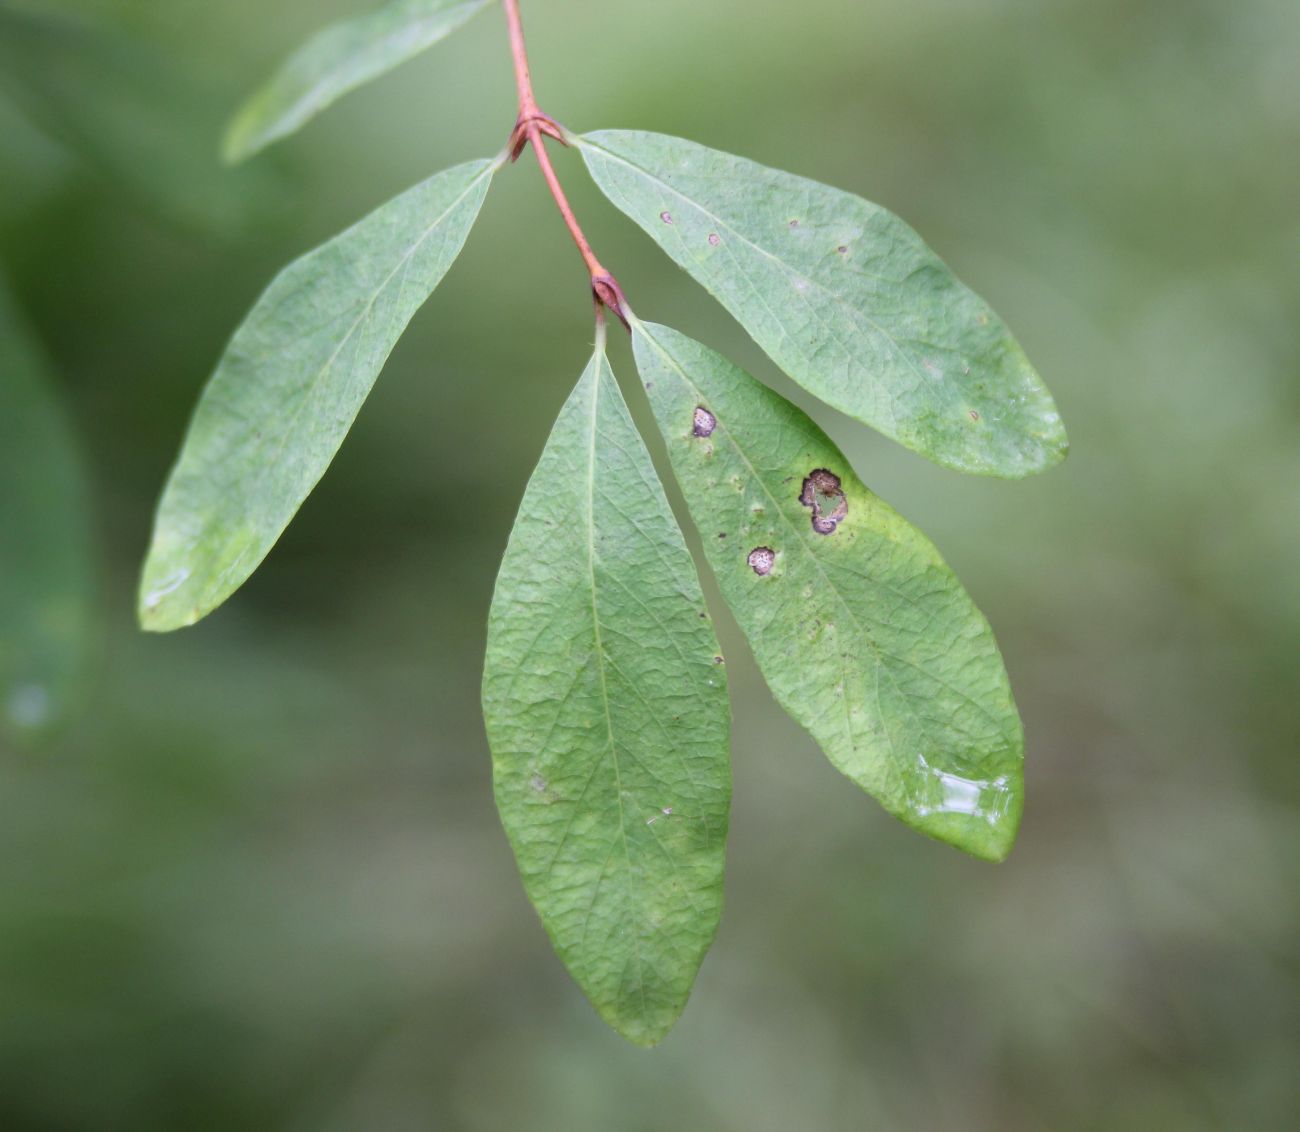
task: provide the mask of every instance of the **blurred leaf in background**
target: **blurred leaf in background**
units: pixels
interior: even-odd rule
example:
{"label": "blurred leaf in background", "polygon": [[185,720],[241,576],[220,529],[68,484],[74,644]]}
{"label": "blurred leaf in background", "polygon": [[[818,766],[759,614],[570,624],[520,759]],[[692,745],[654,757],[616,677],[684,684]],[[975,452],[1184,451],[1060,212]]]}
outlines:
{"label": "blurred leaf in background", "polygon": [[95,607],[97,553],[83,459],[41,353],[0,276],[0,690],[0,736],[22,746],[64,724],[80,706],[86,689],[97,621]]}
{"label": "blurred leaf in background", "polygon": [[[84,176],[41,134],[7,125],[0,149],[0,252],[84,440],[106,551],[110,665],[82,724],[41,761],[0,758],[0,1126],[6,1129],[581,1130],[1061,1132],[1290,1132],[1297,1124],[1300,907],[1300,335],[1300,69],[1300,5],[1288,0],[848,0],[526,3],[535,79],[548,110],[572,129],[628,128],[676,134],[859,193],[900,215],[1009,322],[1070,421],[1071,459],[1042,478],[1011,484],[959,478],[809,402],[714,304],[587,183],[577,154],[554,153],[576,210],[639,315],[703,340],[813,415],[869,487],[926,530],[994,625],[1026,727],[1026,807],[1017,850],[994,869],[912,836],[836,773],[766,693],[736,626],[708,587],[734,698],[734,795],[724,918],[683,1020],[655,1053],[626,1048],[575,994],[524,897],[495,812],[477,695],[491,587],[519,497],[591,340],[583,270],[533,168],[503,169],[463,254],[396,350],[339,456],[255,578],[205,624],[164,640],[135,632],[131,604],[154,501],[198,394],[235,325],[279,267],[422,177],[500,146],[515,116],[504,24],[490,8],[435,51],[341,101],[275,154],[294,204],[256,233],[214,242]],[[216,166],[222,116],[312,31],[370,8],[360,0],[62,0],[28,10],[84,11],[231,91],[199,149]],[[654,422],[630,381],[627,402],[653,440]],[[611,339],[614,372],[633,378],[627,344]]]}
{"label": "blurred leaf in background", "polygon": [[227,128],[222,150],[228,162],[240,162],[298,129],[344,94],[386,73],[440,41],[488,4],[488,0],[390,0],[381,7],[321,30],[287,59],[269,80],[242,105]]}

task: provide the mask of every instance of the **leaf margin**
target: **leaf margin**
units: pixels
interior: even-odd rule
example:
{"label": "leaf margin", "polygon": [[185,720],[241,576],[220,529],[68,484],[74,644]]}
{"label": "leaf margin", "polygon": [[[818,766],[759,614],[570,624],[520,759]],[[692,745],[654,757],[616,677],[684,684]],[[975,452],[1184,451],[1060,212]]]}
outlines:
{"label": "leaf margin", "polygon": [[[498,812],[516,857],[524,887],[557,954],[602,1019],[625,1039],[646,1049],[658,1044],[681,1018],[701,966],[716,937],[724,905],[723,881],[731,792],[730,736],[731,728],[730,697],[718,645],[700,592],[697,568],[638,429],[634,423],[607,358],[601,332],[594,355],[561,410],[522,498],[493,592],[482,687],[483,714],[493,761],[493,783]],[[716,766],[722,777],[713,834],[716,839],[716,874],[710,884],[714,902],[711,921],[700,935],[693,963],[689,963],[685,981],[669,1015],[654,1023],[624,1014],[616,1001],[601,1001],[573,965],[569,947],[544,907],[545,896],[523,865],[527,844],[508,816],[506,785],[511,776],[522,777],[524,773],[511,767],[501,739],[495,701],[493,661],[505,612],[500,596],[519,544],[530,499],[566,417],[583,393],[583,385],[590,379],[593,387],[591,416],[592,426],[591,474],[595,472],[595,424],[601,385],[613,396],[614,410],[628,435],[639,447],[639,456],[658,490],[657,504],[670,524],[684,577],[694,589],[687,624],[709,638],[702,668],[722,676],[711,691],[718,717],[712,722],[721,732],[715,739],[720,748]],[[592,564],[592,609],[597,623],[594,568]],[[588,523],[594,525],[594,498],[589,501]],[[664,812],[664,820],[691,820]],[[594,554],[595,527],[589,537],[590,553]],[[639,832],[641,825],[635,820],[630,827]],[[622,824],[623,804],[620,796],[619,809]],[[529,785],[539,788],[536,776]],[[601,648],[598,628],[596,650]]]}
{"label": "leaf margin", "polygon": [[[166,632],[191,626],[227,601],[259,567],[330,466],[409,321],[440,284],[460,254],[478,218],[492,179],[504,164],[504,154],[494,158],[469,161],[434,174],[382,204],[338,234],[290,262],[275,275],[232,334],[218,362],[201,391],[155,510],[149,546],[141,570],[136,609],[139,627],[150,632]],[[198,449],[204,443],[209,413],[223,398],[229,371],[238,368],[243,337],[256,335],[255,319],[274,309],[285,297],[292,298],[300,274],[311,276],[307,269],[388,218],[393,210],[442,179],[474,171],[466,187],[433,223],[426,226],[398,265],[408,265],[415,249],[475,189],[478,193],[460,239],[430,287],[389,342],[368,380],[356,408],[305,486],[269,535],[263,535],[250,563],[242,562],[246,550],[228,561],[209,562],[209,574],[219,575],[216,582],[209,581],[209,591],[187,609],[177,610],[174,595],[185,592],[193,582],[193,570],[177,564],[166,569],[157,562],[166,557],[178,563],[183,555],[176,545],[187,525],[196,521],[196,513],[177,502],[187,478],[197,478],[186,457],[202,462]],[[304,388],[312,391],[333,366],[343,346],[373,310],[375,298],[397,278],[398,268],[394,268],[371,296],[363,312]],[[276,461],[264,462],[258,473],[258,487],[264,484],[272,462],[277,464],[292,435],[288,429]],[[306,395],[291,415],[295,424],[306,404]],[[251,429],[260,444],[262,432]]]}
{"label": "leaf margin", "polygon": [[[1023,765],[1025,748],[1023,722],[1013,696],[1003,657],[990,624],[929,538],[862,483],[838,447],[806,413],[717,352],[672,328],[645,322],[630,315],[634,352],[642,382],[647,384],[653,413],[668,451],[671,464],[722,595],[744,635],[774,698],[813,738],[832,764],[905,826],[984,861],[1002,862],[1014,847],[1024,809]],[[843,488],[871,501],[881,517],[931,558],[930,565],[950,578],[956,600],[969,606],[968,624],[980,629],[991,652],[999,695],[1005,695],[1004,718],[1010,745],[995,754],[1008,756],[1010,766],[1001,767],[1002,774],[978,783],[920,759],[925,777],[933,776],[940,789],[961,791],[974,784],[983,788],[1007,787],[1008,808],[995,819],[979,812],[970,815],[936,810],[917,819],[900,810],[847,764],[847,759],[820,734],[798,698],[787,691],[785,678],[768,675],[777,664],[767,652],[745,610],[733,600],[734,589],[718,549],[723,544],[701,519],[703,508],[697,503],[682,467],[686,430],[684,417],[675,434],[661,412],[656,387],[660,376],[643,365],[642,341],[669,358],[696,394],[696,406],[709,412],[709,445],[721,429],[724,438],[735,435],[715,412],[718,407],[694,382],[653,332],[665,332],[720,362],[759,391],[762,398],[807,430],[807,436],[832,460],[813,459],[823,467],[842,467]],[[822,534],[809,535],[806,511],[794,519],[767,487],[763,489],[795,539],[803,538],[815,560],[815,549],[834,546]],[[966,821],[967,816],[979,817],[987,822],[991,835],[980,825]],[[788,666],[794,659],[784,651],[778,661]],[[733,439],[731,443],[748,463],[743,447]]]}
{"label": "leaf margin", "polygon": [[[604,129],[571,137],[602,194],[646,233],[683,270],[716,299],[784,373],[827,404],[941,466],[965,473],[1015,480],[1043,472],[1061,463],[1069,453],[1068,437],[1052,395],[1003,320],[896,214],[856,194],[685,139],[649,131]],[[1009,405],[1033,398],[1040,432],[1011,433],[999,426],[1000,443],[1032,444],[1032,453],[994,458],[970,446],[936,444],[939,428],[921,423],[925,413],[898,415],[871,405],[871,398],[896,394],[874,374],[846,392],[836,390],[815,359],[822,347],[816,338],[791,332],[777,314],[780,296],[774,302],[751,279],[749,291],[757,300],[750,307],[721,293],[716,278],[710,278],[702,250],[691,256],[670,247],[665,232],[680,236],[677,213],[672,208],[642,216],[605,175],[599,162],[623,164],[710,217],[709,251],[729,250],[734,237],[793,276],[793,291],[801,295],[815,288],[867,322],[874,334],[886,341],[918,375],[922,367],[902,349],[902,342],[846,298],[737,229],[671,184],[669,174],[657,173],[607,146],[611,138],[677,147],[692,160],[714,160],[740,167],[757,184],[761,178],[782,182],[782,191],[793,197],[797,191],[834,198],[843,214],[852,206],[888,225],[893,242],[910,245],[919,258],[907,278],[922,271],[937,272],[959,302],[975,308],[977,332],[992,335],[985,347],[1010,358],[1011,370],[994,375],[1007,379],[1013,372],[1020,383],[1018,395],[969,404],[944,427],[980,430],[965,436],[985,436]],[[761,319],[748,312],[760,306],[779,323],[780,334],[763,329]],[[856,365],[857,352],[843,348],[844,366]],[[966,362],[960,380],[970,379],[973,362]],[[801,229],[796,218],[788,223],[789,230]],[[966,383],[971,390],[980,386],[973,378]],[[838,253],[849,252],[848,244],[839,245]],[[726,182],[736,184],[734,170]],[[961,380],[942,388],[961,387]]]}

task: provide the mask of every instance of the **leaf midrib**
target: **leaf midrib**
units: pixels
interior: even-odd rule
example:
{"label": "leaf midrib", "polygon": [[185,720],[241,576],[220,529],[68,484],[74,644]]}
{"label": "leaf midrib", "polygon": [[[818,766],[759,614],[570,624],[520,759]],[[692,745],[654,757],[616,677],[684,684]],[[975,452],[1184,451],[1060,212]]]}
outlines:
{"label": "leaf midrib", "polygon": [[[632,887],[633,871],[626,827],[626,815],[623,802],[622,779],[611,713],[599,617],[595,569],[596,548],[594,515],[597,423],[603,366],[608,365],[602,353],[598,352],[593,361],[591,408],[589,427],[586,528],[594,646],[600,681],[601,696],[607,729],[608,748],[614,772],[618,807],[619,831],[627,873],[622,886],[627,907],[633,911],[632,919],[639,923]],[[641,1001],[642,1019],[648,1018],[643,959],[641,955],[639,930],[631,933],[633,953],[637,968],[636,984]],[[597,891],[604,877],[597,876]],[[592,908],[596,902],[593,894]]]}

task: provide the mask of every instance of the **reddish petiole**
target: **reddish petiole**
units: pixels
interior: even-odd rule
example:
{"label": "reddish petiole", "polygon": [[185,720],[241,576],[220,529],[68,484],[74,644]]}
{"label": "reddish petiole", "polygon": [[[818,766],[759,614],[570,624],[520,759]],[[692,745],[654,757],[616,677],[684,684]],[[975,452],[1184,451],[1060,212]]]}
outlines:
{"label": "reddish petiole", "polygon": [[545,138],[549,137],[567,145],[564,131],[552,118],[541,110],[534,95],[518,0],[502,0],[508,25],[518,93],[518,116],[508,144],[512,161],[517,160],[524,148],[530,144],[536,155],[543,177],[587,268],[597,308],[607,307],[627,326],[624,295],[614,276],[604,268],[594,253],[570,206],[546,149]]}

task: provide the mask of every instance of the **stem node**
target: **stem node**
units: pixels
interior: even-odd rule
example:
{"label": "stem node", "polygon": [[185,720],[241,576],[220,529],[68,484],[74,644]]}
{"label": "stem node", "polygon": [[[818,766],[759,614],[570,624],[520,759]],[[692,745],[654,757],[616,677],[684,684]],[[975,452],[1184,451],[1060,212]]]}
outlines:
{"label": "stem node", "polygon": [[592,292],[598,311],[603,307],[610,309],[630,332],[625,296],[615,278],[599,263],[566,198],[545,146],[546,136],[568,146],[568,134],[553,118],[541,110],[533,92],[518,0],[502,0],[508,25],[518,93],[518,117],[507,144],[510,160],[514,163],[530,143],[536,156],[545,181],[588,270]]}

